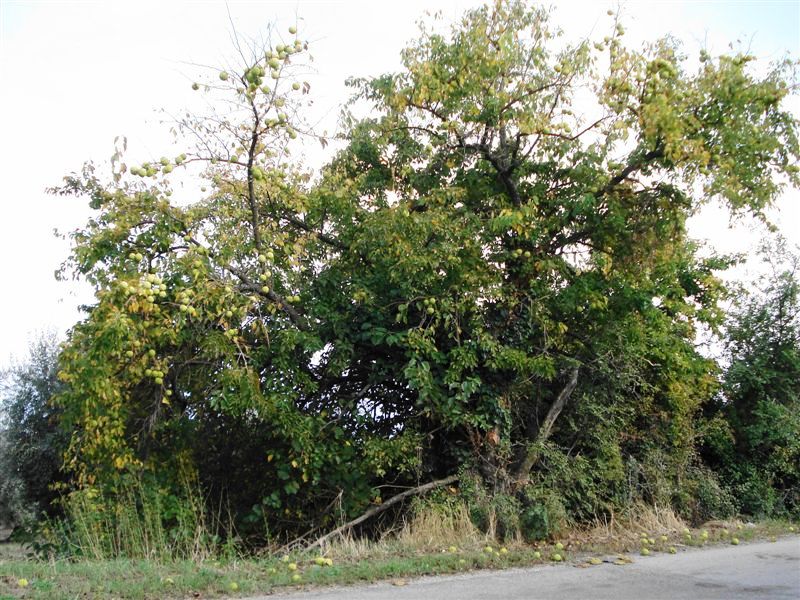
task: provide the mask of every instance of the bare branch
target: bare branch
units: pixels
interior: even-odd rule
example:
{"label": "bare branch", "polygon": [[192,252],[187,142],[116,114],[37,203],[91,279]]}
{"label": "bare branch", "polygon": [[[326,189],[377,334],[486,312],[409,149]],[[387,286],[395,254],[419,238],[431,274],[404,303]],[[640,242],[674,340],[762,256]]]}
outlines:
{"label": "bare branch", "polygon": [[451,475],[451,476],[422,485],[405,491],[396,495],[379,505],[374,506],[358,517],[348,522],[319,538],[305,549],[308,550],[325,544],[333,538],[345,532],[407,498],[411,496],[421,494],[454,482],[459,479],[459,475]]}

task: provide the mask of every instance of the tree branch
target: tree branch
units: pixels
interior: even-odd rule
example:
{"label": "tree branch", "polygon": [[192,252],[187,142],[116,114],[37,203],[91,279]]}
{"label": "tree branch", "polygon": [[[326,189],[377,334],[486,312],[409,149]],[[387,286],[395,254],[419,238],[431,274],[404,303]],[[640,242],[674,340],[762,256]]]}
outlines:
{"label": "tree branch", "polygon": [[417,487],[412,488],[394,496],[382,504],[372,507],[360,516],[348,522],[319,538],[305,549],[308,550],[325,544],[334,537],[339,535],[345,532],[407,498],[411,496],[421,494],[457,481],[460,477],[457,475],[451,475],[451,476],[438,480],[433,481]]}
{"label": "tree branch", "polygon": [[598,197],[605,195],[611,191],[634,172],[647,165],[649,162],[664,156],[663,147],[660,143],[655,148],[644,155],[640,160],[631,162],[619,173],[610,180],[596,195]]}
{"label": "tree branch", "polygon": [[256,199],[253,171],[253,166],[256,156],[256,151],[259,139],[259,134],[260,116],[254,101],[251,98],[250,102],[253,113],[253,126],[248,153],[247,172],[248,199],[251,215],[254,238],[254,244],[257,251],[261,251],[261,240],[259,228],[259,224],[258,211]]}
{"label": "tree branch", "polygon": [[279,217],[295,227],[301,230],[312,234],[322,242],[328,245],[343,251],[349,250],[348,246],[337,239],[331,236],[316,230],[304,221],[292,216],[287,213],[284,213]]}
{"label": "tree branch", "polygon": [[531,470],[539,460],[542,444],[549,438],[554,424],[575,388],[577,384],[579,369],[577,365],[572,368],[568,382],[561,391],[549,409],[544,421],[538,432],[534,441],[529,444],[525,455],[515,472],[513,484],[514,489],[518,489],[527,482]]}

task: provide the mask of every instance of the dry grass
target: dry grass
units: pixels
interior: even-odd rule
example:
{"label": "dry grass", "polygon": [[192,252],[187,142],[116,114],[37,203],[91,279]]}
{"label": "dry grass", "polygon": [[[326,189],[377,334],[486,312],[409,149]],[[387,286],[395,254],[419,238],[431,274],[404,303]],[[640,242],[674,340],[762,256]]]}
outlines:
{"label": "dry grass", "polygon": [[396,538],[397,543],[402,547],[426,551],[448,547],[452,545],[466,547],[476,546],[484,543],[492,537],[479,531],[471,521],[468,509],[465,505],[460,505],[446,511],[440,510],[423,510],[414,515],[403,527]]}
{"label": "dry grass", "polygon": [[[570,557],[639,553],[645,545],[651,553],[666,552],[673,548],[681,548],[728,542],[734,534],[743,539],[780,535],[782,525],[773,526],[746,524],[738,520],[722,521],[709,521],[699,528],[692,528],[670,508],[636,505],[623,515],[616,515],[587,527],[570,529],[552,540],[526,544],[519,533],[514,539],[500,543],[492,535],[483,533],[472,524],[467,506],[453,505],[447,508],[424,506],[398,529],[388,532],[377,541],[345,535],[324,549],[324,555],[345,563],[447,554],[454,550],[465,554],[481,554],[486,546],[497,548],[504,546],[512,553],[526,556],[539,549],[545,559],[555,550]],[[563,550],[556,547],[560,543]]]}
{"label": "dry grass", "polygon": [[[466,550],[478,550],[487,545],[499,545],[491,531],[484,533],[475,527],[465,505],[457,505],[445,508],[428,506],[417,511],[399,529],[388,532],[376,541],[345,535],[326,547],[325,554],[343,560],[360,560],[372,558],[439,552],[451,547]],[[664,534],[671,541],[679,540],[687,524],[670,509],[638,505],[622,516],[612,516],[589,527],[570,529],[557,539],[572,551],[600,552],[613,553],[630,551],[639,547],[642,536],[658,538]],[[504,542],[505,546],[520,548],[525,546],[519,533],[515,539]],[[719,528],[736,528],[736,523],[713,522],[719,524]],[[534,545],[544,547],[549,544],[542,543]],[[708,527],[716,526],[710,523]]]}
{"label": "dry grass", "polygon": [[492,540],[492,536],[480,532],[471,521],[468,509],[464,504],[447,507],[425,508],[416,511],[399,528],[385,532],[378,540],[369,540],[345,534],[330,544],[325,551],[325,555],[347,560],[436,552],[454,546],[458,548],[479,548]]}
{"label": "dry grass", "polygon": [[571,531],[566,537],[571,542],[584,547],[588,550],[592,548],[602,549],[612,552],[621,552],[638,547],[639,542],[643,535],[654,538],[664,535],[671,539],[676,539],[687,525],[672,509],[641,505],[637,505],[624,515],[618,516],[614,515],[589,527]]}

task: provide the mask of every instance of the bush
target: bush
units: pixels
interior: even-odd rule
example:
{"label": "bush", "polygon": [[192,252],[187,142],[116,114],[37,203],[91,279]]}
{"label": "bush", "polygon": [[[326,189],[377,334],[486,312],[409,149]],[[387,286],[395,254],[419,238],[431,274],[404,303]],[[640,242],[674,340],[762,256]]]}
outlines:
{"label": "bush", "polygon": [[467,473],[461,477],[460,493],[469,510],[470,518],[475,526],[490,537],[501,540],[506,540],[517,536],[520,531],[520,523],[521,505],[518,499],[512,495],[501,491],[490,490],[478,475]]}
{"label": "bush", "polygon": [[569,521],[567,512],[561,497],[554,490],[541,486],[527,486],[523,493],[523,507],[520,517],[520,530],[523,537],[526,541],[534,541],[555,537],[567,527]]}
{"label": "bush", "polygon": [[684,513],[692,522],[701,523],[714,519],[726,519],[734,516],[737,512],[736,500],[731,491],[722,485],[717,474],[704,466],[700,465],[691,469],[687,486],[689,496],[692,500],[685,508]]}

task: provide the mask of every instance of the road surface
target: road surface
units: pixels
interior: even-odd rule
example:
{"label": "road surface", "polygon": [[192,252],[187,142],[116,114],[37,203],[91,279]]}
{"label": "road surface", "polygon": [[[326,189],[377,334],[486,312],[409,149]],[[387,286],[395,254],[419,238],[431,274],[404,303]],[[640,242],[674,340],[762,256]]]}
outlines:
{"label": "road surface", "polygon": [[409,579],[406,585],[397,586],[389,582],[363,586],[323,588],[300,592],[264,596],[250,600],[520,600],[545,599],[549,600],[586,599],[598,600],[693,599],[800,600],[800,537],[793,536],[773,542],[758,542],[733,546],[721,546],[703,549],[689,549],[676,555],[658,554],[649,557],[633,556],[634,563],[622,566],[607,563],[587,568],[577,568],[573,565],[544,565],[531,568],[496,571],[480,571],[467,574]]}

